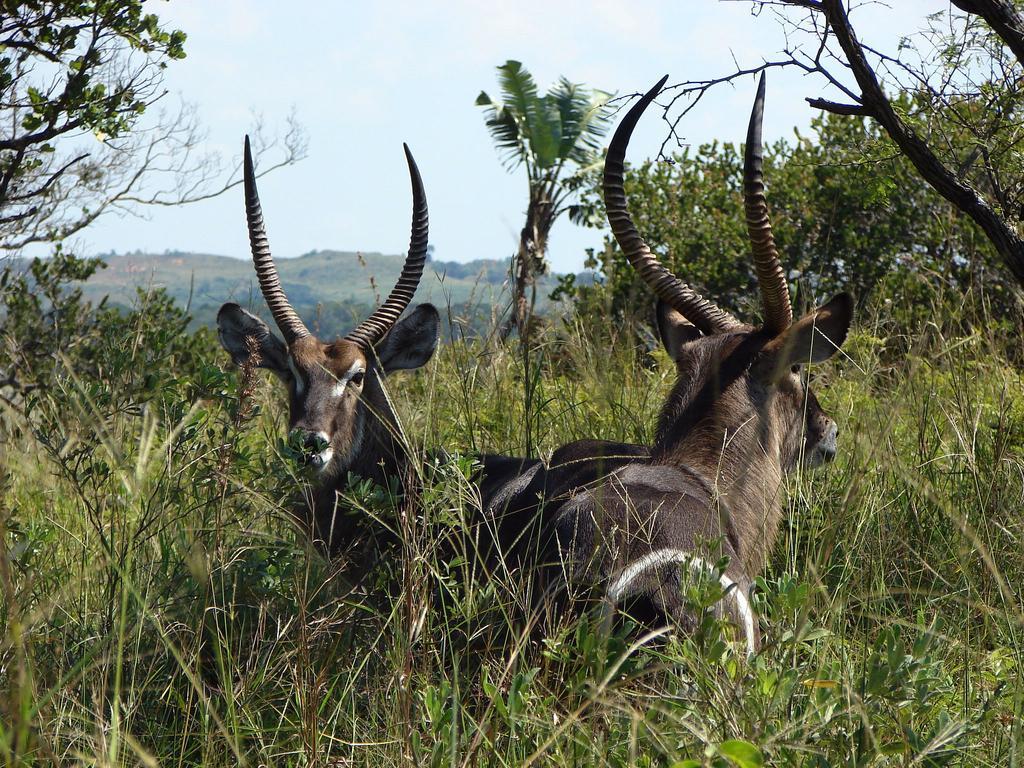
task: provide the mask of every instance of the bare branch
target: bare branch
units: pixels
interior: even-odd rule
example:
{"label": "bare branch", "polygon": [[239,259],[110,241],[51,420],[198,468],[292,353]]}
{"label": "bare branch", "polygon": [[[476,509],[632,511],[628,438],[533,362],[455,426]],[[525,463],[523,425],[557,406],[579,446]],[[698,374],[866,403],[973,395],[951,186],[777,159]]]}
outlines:
{"label": "bare branch", "polygon": [[810,106],[817,109],[821,109],[835,114],[855,116],[870,116],[873,114],[869,108],[862,104],[843,104],[834,102],[820,98],[811,98],[809,97],[805,99]]}
{"label": "bare branch", "polygon": [[[137,212],[141,206],[182,204],[216,197],[237,184],[240,174],[236,164],[225,174],[219,157],[204,150],[204,136],[193,108],[186,105],[152,119],[152,108],[164,98],[163,71],[168,61],[183,56],[183,33],[158,27],[139,7],[85,2],[81,4],[11,4],[0,17],[0,46],[12,52],[0,92],[0,105],[5,117],[0,129],[0,252],[39,242],[56,242],[75,233],[109,211]],[[262,172],[301,160],[305,153],[305,136],[293,118],[279,153],[276,141],[261,142],[265,151],[274,149],[273,160]]]}
{"label": "bare branch", "polygon": [[[968,215],[984,232],[1015,277],[1024,284],[1024,242],[1016,229],[1024,215],[1024,174],[1019,150],[1024,144],[1024,16],[1010,0],[951,0],[952,5],[968,15],[950,14],[928,16],[928,29],[916,36],[932,45],[928,54],[904,37],[897,55],[889,55],[859,41],[848,17],[849,4],[839,0],[751,0],[755,14],[770,6],[785,32],[784,57],[754,66],[737,65],[735,71],[723,77],[681,83],[663,115],[670,129],[661,149],[662,157],[670,140],[681,145],[676,126],[711,87],[775,67],[792,67],[820,77],[843,97],[824,96],[806,99],[811,106],[839,115],[874,119],[927,183],[949,202]],[[808,13],[797,21],[782,12],[783,7],[804,9]],[[680,112],[670,111],[678,99],[690,99]],[[900,96],[894,102],[885,91],[889,85]],[[814,41],[813,52],[806,40]]]}
{"label": "bare branch", "polygon": [[903,120],[899,117],[885,94],[856,37],[841,0],[821,0],[822,8],[844,53],[862,93],[862,101],[927,182],[944,197],[970,216],[982,229],[999,251],[1018,280],[1024,283],[1024,242],[1002,217],[970,186],[959,180],[938,158],[923,139]]}

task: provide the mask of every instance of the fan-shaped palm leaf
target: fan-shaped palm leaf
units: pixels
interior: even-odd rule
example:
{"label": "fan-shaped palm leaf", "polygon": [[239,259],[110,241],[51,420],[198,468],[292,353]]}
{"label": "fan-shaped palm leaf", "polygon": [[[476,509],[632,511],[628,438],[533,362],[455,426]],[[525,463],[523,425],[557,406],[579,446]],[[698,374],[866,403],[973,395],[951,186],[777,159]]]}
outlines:
{"label": "fan-shaped palm leaf", "polygon": [[529,154],[528,163],[536,169],[549,168],[557,160],[557,149],[560,142],[560,125],[551,113],[546,95],[542,97],[532,76],[518,61],[510,60],[498,67],[499,79],[506,108],[515,113],[519,128]]}
{"label": "fan-shaped palm leaf", "polygon": [[[529,326],[528,317],[532,312],[532,300],[528,303],[525,298],[526,286],[531,283],[531,276],[546,272],[545,256],[548,234],[556,219],[568,209],[574,219],[585,215],[574,206],[565,204],[576,188],[574,181],[600,160],[599,143],[610,125],[603,110],[608,94],[573,83],[563,77],[548,93],[541,95],[533,78],[519,61],[510,60],[498,67],[502,101],[496,101],[482,90],[475,103],[484,108],[486,125],[509,171],[525,164],[529,178],[530,200],[526,214],[528,224],[520,238],[520,247],[513,261],[513,272],[515,276],[513,321],[523,334]],[[575,166],[567,176],[567,165]]]}
{"label": "fan-shaped palm leaf", "polygon": [[559,154],[562,159],[567,159],[582,165],[591,162],[593,155],[599,151],[603,137],[609,128],[609,122],[604,107],[609,97],[605,92],[588,88],[571,82],[563,77],[548,96],[557,106],[563,133],[563,139]]}
{"label": "fan-shaped palm leaf", "polygon": [[496,101],[482,90],[475,103],[485,108],[486,125],[502,157],[503,163],[510,171],[525,162],[531,168],[531,175],[542,176],[544,171],[569,161],[586,164],[597,150],[609,124],[602,108],[608,97],[606,93],[573,83],[563,77],[549,93],[541,95],[531,74],[518,61],[510,60],[498,67],[502,101]]}
{"label": "fan-shaped palm leaf", "polygon": [[482,91],[476,99],[476,105],[485,107],[485,124],[501,155],[503,164],[508,170],[512,170],[524,161],[529,150],[520,127],[520,123],[515,113],[500,102],[494,101],[486,92]]}

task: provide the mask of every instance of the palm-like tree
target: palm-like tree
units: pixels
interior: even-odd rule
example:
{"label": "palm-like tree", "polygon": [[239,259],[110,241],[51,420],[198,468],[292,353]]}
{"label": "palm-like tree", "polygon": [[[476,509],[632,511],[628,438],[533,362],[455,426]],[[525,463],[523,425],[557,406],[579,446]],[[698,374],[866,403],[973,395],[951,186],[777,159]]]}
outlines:
{"label": "palm-like tree", "polygon": [[610,94],[571,82],[563,77],[546,94],[540,94],[532,76],[519,61],[509,60],[498,68],[502,101],[496,101],[482,90],[475,103],[485,108],[486,125],[509,173],[525,165],[529,189],[529,200],[518,249],[511,262],[514,285],[512,314],[505,330],[506,335],[514,326],[525,339],[536,298],[535,277],[547,272],[546,252],[549,233],[559,216],[574,209],[571,200],[579,176],[600,160],[601,140],[610,126],[604,107]]}

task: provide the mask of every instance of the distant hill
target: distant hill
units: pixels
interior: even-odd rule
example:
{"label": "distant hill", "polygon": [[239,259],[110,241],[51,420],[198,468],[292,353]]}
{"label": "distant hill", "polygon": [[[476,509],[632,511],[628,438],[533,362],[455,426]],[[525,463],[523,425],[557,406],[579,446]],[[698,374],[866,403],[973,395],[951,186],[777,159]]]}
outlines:
{"label": "distant hill", "polygon": [[[98,271],[84,286],[85,297],[95,302],[107,296],[109,304],[131,306],[138,288],[164,288],[182,306],[189,305],[196,325],[211,325],[221,304],[232,300],[265,314],[251,260],[223,256],[170,251],[163,254],[130,253],[101,255],[108,268]],[[337,333],[375,305],[393,286],[404,262],[404,256],[332,251],[314,251],[295,258],[280,258],[275,261],[285,290],[296,310],[311,326],[322,325]],[[507,260],[479,260],[467,263],[429,261],[414,301],[431,301],[440,307],[452,306],[458,313],[490,313],[491,307],[508,302]],[[557,279],[546,276],[538,287],[538,303],[545,302]]]}

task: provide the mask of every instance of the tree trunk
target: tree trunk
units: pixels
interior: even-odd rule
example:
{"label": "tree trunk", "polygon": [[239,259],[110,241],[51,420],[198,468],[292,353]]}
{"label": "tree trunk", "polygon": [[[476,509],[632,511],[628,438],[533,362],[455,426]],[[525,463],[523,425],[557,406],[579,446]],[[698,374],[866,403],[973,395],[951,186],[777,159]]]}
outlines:
{"label": "tree trunk", "polygon": [[1012,51],[1018,60],[1024,63],[1024,17],[1010,0],[951,0],[952,4],[965,12],[981,16]]}
{"label": "tree trunk", "polygon": [[529,213],[527,224],[521,231],[518,249],[513,258],[512,269],[512,298],[510,315],[501,332],[501,338],[505,340],[515,329],[524,340],[527,334],[532,310],[531,303],[527,297],[527,290],[534,282],[533,274],[535,231]]}

